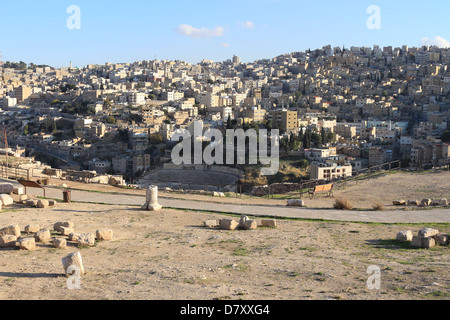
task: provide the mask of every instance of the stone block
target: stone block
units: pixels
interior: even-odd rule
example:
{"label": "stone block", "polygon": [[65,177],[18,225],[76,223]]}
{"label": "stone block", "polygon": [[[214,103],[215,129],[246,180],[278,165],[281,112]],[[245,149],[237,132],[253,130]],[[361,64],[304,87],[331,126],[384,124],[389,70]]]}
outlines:
{"label": "stone block", "polygon": [[261,225],[262,227],[275,228],[277,227],[277,221],[274,219],[265,219],[261,220]]}
{"label": "stone block", "polygon": [[33,238],[22,238],[19,240],[19,244],[20,250],[27,250],[31,251],[36,249],[35,243],[35,239]]}
{"label": "stone block", "polygon": [[70,227],[61,226],[59,229],[61,233],[61,235],[65,236],[69,236],[69,234],[74,233],[74,229]]}
{"label": "stone block", "polygon": [[12,194],[14,191],[14,185],[10,183],[0,183],[0,194]]}
{"label": "stone block", "polygon": [[6,235],[0,236],[0,247],[3,248],[11,247],[15,247],[16,241],[17,241],[17,237],[13,235],[8,235],[10,234]]}
{"label": "stone block", "polygon": [[37,206],[39,208],[48,208],[49,206],[49,201],[45,199],[40,199],[39,201],[38,199]]}
{"label": "stone block", "polygon": [[416,206],[420,204],[421,203],[417,200],[408,200],[408,205],[411,206]]}
{"label": "stone block", "polygon": [[76,233],[70,233],[68,236],[69,241],[73,241],[78,242],[78,240],[80,236],[80,234]]}
{"label": "stone block", "polygon": [[408,242],[412,241],[413,237],[413,233],[409,230],[405,230],[407,231],[400,231],[397,235],[396,240],[405,242],[408,241]]}
{"label": "stone block", "polygon": [[450,241],[450,238],[448,234],[439,234],[433,237],[438,245],[443,246],[448,246]]}
{"label": "stone block", "polygon": [[424,199],[422,200],[420,205],[423,206],[430,206],[432,200],[430,199]]}
{"label": "stone block", "polygon": [[217,220],[208,220],[204,221],[204,227],[210,228],[214,228],[219,226],[219,225]]}
{"label": "stone block", "polygon": [[43,229],[39,231],[35,234],[35,238],[34,236],[36,242],[49,242],[51,239],[51,234],[49,230],[47,229]]}
{"label": "stone block", "polygon": [[56,236],[53,240],[53,247],[60,249],[66,249],[67,245],[67,243],[66,239],[62,238],[57,238]]}
{"label": "stone block", "polygon": [[437,229],[427,228],[426,228],[419,230],[418,235],[418,236],[423,237],[431,237],[436,235],[440,233],[439,232]]}
{"label": "stone block", "polygon": [[38,200],[32,199],[27,199],[25,205],[28,207],[36,207],[38,202]]}
{"label": "stone block", "polygon": [[432,237],[426,237],[422,239],[422,248],[424,248],[428,249],[436,246],[436,242],[434,238]]}
{"label": "stone block", "polygon": [[58,231],[58,232],[62,231],[59,229],[62,227],[72,228],[73,229],[75,225],[73,222],[69,221],[64,221],[66,222],[56,222],[54,225],[54,231]]}
{"label": "stone block", "polygon": [[244,230],[252,230],[257,229],[257,222],[256,220],[248,219],[241,225],[240,224],[240,228]]}
{"label": "stone block", "polygon": [[77,267],[79,271],[79,275],[82,276],[86,274],[82,260],[81,253],[79,252],[74,252],[63,258],[62,261],[63,266],[65,274],[67,274],[72,275],[72,273],[69,274],[68,271],[70,267]]}
{"label": "stone block", "polygon": [[96,239],[100,241],[111,241],[113,238],[113,229],[103,228],[101,229],[96,230]]}
{"label": "stone block", "polygon": [[441,203],[439,199],[433,199],[430,204],[430,206],[440,206],[440,202]]}
{"label": "stone block", "polygon": [[394,202],[393,200],[393,205],[397,206],[401,206],[406,205],[406,200],[395,200]]}
{"label": "stone block", "polygon": [[95,234],[93,233],[83,233],[82,235],[81,233],[78,239],[78,246],[82,247],[93,246],[95,245]]}
{"label": "stone block", "polygon": [[230,219],[221,219],[219,225],[221,229],[228,230],[234,230],[238,227],[239,223],[237,221]]}
{"label": "stone block", "polygon": [[13,235],[17,237],[17,238],[21,236],[21,234],[20,227],[17,225],[11,225],[4,228],[0,229],[0,236],[7,235]]}
{"label": "stone block", "polygon": [[4,206],[8,206],[13,204],[14,203],[13,199],[10,195],[6,194],[0,194],[0,199],[3,205]]}
{"label": "stone block", "polygon": [[292,199],[287,201],[287,206],[298,207],[304,207],[305,205],[305,204],[304,200],[300,199]]}
{"label": "stone block", "polygon": [[36,224],[34,225],[29,225],[25,226],[25,233],[29,234],[33,233],[37,233],[40,229],[40,226]]}
{"label": "stone block", "polygon": [[436,244],[435,239],[432,237],[426,237],[418,236],[414,236],[412,240],[411,244],[413,247],[424,248],[428,249],[434,247]]}

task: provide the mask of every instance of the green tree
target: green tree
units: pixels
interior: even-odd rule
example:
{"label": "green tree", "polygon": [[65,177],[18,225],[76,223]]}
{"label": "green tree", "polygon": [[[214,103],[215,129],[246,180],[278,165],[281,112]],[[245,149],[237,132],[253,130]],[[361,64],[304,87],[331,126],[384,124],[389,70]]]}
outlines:
{"label": "green tree", "polygon": [[449,143],[450,141],[450,130],[446,130],[442,135],[441,138],[442,142],[447,143]]}
{"label": "green tree", "polygon": [[159,133],[155,133],[151,135],[150,134],[149,141],[152,145],[156,145],[161,143],[163,142],[163,138],[161,134]]}
{"label": "green tree", "polygon": [[322,126],[321,131],[321,142],[324,146],[325,145],[330,141],[328,141],[328,137],[324,128]]}
{"label": "green tree", "polygon": [[106,118],[106,122],[109,124],[115,124],[117,123],[117,119],[113,116],[109,115],[111,116],[109,116]]}
{"label": "green tree", "polygon": [[231,117],[228,117],[227,122],[226,129],[232,129]]}
{"label": "green tree", "polygon": [[303,137],[303,148],[306,149],[310,149],[311,147],[311,131],[308,129],[307,129],[304,134]]}

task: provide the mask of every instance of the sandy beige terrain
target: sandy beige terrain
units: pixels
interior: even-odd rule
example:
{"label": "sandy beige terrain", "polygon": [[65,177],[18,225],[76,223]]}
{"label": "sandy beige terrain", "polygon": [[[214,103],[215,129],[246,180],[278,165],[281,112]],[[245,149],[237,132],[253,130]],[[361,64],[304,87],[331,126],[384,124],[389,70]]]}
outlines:
{"label": "sandy beige terrain", "polygon": [[[437,247],[429,250],[407,248],[393,241],[398,231],[408,229],[415,233],[426,225],[390,225],[278,220],[278,228],[260,228],[250,231],[227,231],[202,227],[204,220],[224,218],[220,215],[180,210],[163,210],[157,213],[139,210],[135,207],[73,203],[69,204],[58,203],[53,209],[21,208],[3,211],[0,216],[0,227],[17,224],[24,230],[25,225],[34,223],[50,229],[56,221],[74,221],[76,232],[93,232],[102,226],[114,229],[114,241],[96,243],[95,247],[79,249],[72,242],[67,249],[56,249],[47,244],[39,244],[35,252],[0,248],[0,299],[54,299],[58,300],[77,299],[147,299],[154,300],[245,299],[288,300],[325,299],[450,299],[449,247]],[[61,261],[65,255],[80,250],[87,273],[81,280],[81,290],[69,290]],[[373,264],[381,269],[381,290],[369,290],[367,286],[368,275],[367,270]],[[450,224],[428,225],[437,228],[442,232],[450,232]]]}

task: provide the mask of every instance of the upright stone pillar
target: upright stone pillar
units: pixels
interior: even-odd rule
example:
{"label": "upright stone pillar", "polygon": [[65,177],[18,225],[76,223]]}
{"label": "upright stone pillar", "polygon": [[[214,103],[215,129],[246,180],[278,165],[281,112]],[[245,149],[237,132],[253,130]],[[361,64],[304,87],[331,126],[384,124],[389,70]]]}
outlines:
{"label": "upright stone pillar", "polygon": [[158,187],[156,186],[149,186],[146,193],[146,202],[142,209],[152,211],[157,211],[162,209],[162,207],[158,202]]}

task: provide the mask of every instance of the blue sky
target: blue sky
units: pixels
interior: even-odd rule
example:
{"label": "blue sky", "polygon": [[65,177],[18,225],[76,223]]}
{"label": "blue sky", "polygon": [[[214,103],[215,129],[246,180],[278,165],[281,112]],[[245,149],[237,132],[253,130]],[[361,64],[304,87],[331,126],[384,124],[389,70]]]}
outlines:
{"label": "blue sky", "polygon": [[[220,61],[232,58],[233,54],[240,56],[242,61],[249,62],[264,58],[272,58],[281,54],[319,48],[325,45],[342,46],[404,45],[418,46],[423,42],[432,44],[436,36],[445,46],[450,40],[449,1],[435,0],[426,1],[342,0],[305,1],[301,0],[169,0],[162,1],[146,0],[111,1],[97,0],[69,0],[9,1],[3,0],[1,5],[0,34],[0,49],[4,61],[21,61],[52,65],[56,67],[68,66],[70,61],[76,66],[109,62],[129,62],[155,59],[177,59],[195,63],[205,58]],[[370,5],[377,5],[381,10],[381,29],[370,30],[365,23],[371,15],[365,12]],[[80,9],[81,29],[68,30],[66,22],[71,15],[66,12],[69,5],[77,5]]]}

